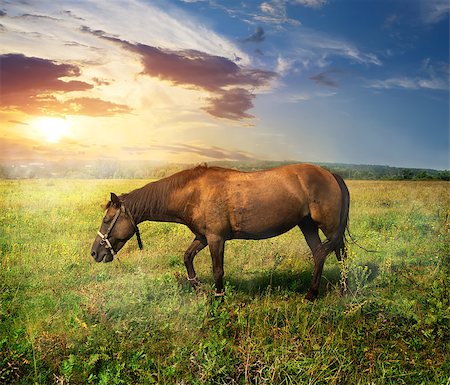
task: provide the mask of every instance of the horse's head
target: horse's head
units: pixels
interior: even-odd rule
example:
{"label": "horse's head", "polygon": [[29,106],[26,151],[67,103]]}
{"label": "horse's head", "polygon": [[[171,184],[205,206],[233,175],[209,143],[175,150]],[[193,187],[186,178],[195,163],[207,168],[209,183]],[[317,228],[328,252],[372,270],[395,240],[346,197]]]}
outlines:
{"label": "horse's head", "polygon": [[111,192],[111,200],[107,203],[105,215],[99,230],[92,246],[91,255],[97,262],[111,262],[116,254],[136,232],[139,246],[142,250],[142,246],[138,228],[131,214],[117,195]]}

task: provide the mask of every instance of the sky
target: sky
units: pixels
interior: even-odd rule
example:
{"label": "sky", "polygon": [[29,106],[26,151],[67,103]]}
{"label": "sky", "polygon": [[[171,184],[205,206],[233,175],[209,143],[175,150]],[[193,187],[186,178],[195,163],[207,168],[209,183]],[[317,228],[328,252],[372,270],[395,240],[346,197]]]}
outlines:
{"label": "sky", "polygon": [[266,1],[202,0],[131,0],[127,1],[85,0],[1,0],[0,8],[0,161],[27,162],[77,160],[148,160],[190,163],[220,160],[293,160],[303,162],[329,162],[443,169],[450,169],[449,144],[449,0],[270,0]]}

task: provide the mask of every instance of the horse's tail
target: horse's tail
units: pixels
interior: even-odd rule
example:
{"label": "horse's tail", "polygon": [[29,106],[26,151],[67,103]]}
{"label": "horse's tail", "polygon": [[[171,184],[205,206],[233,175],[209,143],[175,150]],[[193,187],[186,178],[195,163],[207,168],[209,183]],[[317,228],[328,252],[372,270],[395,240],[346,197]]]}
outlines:
{"label": "horse's tail", "polygon": [[330,239],[328,239],[323,245],[324,251],[328,254],[335,250],[337,256],[339,260],[346,255],[345,250],[347,241],[346,236],[346,232],[348,232],[349,212],[350,200],[350,196],[349,191],[342,177],[338,175],[333,173],[333,175],[337,182],[340,188],[341,192],[341,202],[340,217],[339,224],[337,229]]}

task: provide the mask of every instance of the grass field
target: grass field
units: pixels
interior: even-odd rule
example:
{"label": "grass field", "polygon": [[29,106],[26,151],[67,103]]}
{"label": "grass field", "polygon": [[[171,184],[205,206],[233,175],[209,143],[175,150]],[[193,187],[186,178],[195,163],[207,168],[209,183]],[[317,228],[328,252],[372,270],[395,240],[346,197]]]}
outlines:
{"label": "grass field", "polygon": [[210,257],[206,249],[196,256],[195,264],[202,286],[197,294],[188,287],[182,256],[193,238],[188,229],[175,224],[141,223],[144,250],[139,252],[135,239],[130,240],[112,264],[96,264],[88,254],[103,215],[102,204],[106,203],[110,191],[121,193],[143,185],[141,180],[21,180],[1,180],[0,188],[0,383],[9,384],[367,384],[449,384],[450,363],[449,238],[450,183],[446,182],[400,182],[350,181],[351,202],[350,225],[353,235],[367,251],[351,243],[345,271],[349,278],[351,293],[344,297],[339,295],[340,267],[332,255],[325,264],[320,297],[315,303],[303,302],[313,269],[306,244],[298,228],[278,238],[261,241],[227,241],[225,255],[226,299],[220,306],[212,300],[212,279]]}

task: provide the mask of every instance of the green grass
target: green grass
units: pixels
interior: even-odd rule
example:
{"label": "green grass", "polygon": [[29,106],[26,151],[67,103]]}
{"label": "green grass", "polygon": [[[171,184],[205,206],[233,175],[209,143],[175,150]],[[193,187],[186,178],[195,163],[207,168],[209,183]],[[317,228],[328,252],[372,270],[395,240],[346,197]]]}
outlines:
{"label": "green grass", "polygon": [[332,255],[326,262],[319,300],[312,304],[303,301],[311,279],[312,265],[306,244],[298,228],[270,241],[227,241],[225,259],[226,299],[221,305],[212,300],[212,280],[210,256],[205,249],[195,259],[196,270],[203,284],[198,292],[192,291],[186,281],[182,255],[193,238],[188,229],[174,224],[145,223],[140,226],[145,249],[139,252],[135,239],[130,240],[112,264],[96,264],[88,254],[103,214],[102,206],[111,192],[126,192],[145,183],[139,180],[76,181],[72,180],[39,180],[11,181],[1,180],[0,188],[0,383],[11,384],[392,384],[449,384],[450,363],[449,244],[448,233],[450,201],[448,182],[400,182],[352,181],[348,183],[352,197],[351,230],[358,243],[373,253],[350,244],[346,272],[350,281],[350,293],[344,297],[339,294],[340,266]]}

